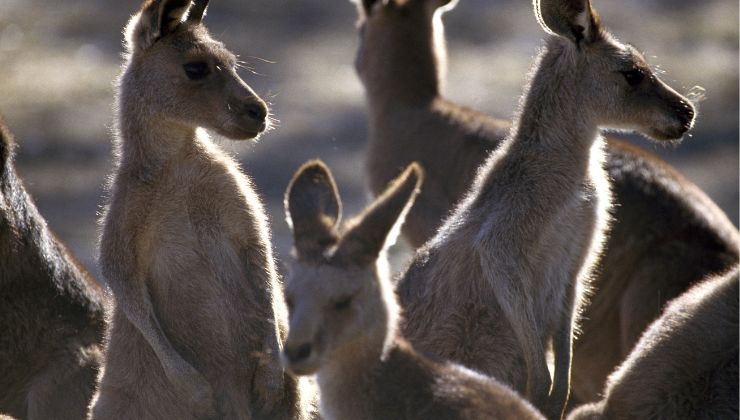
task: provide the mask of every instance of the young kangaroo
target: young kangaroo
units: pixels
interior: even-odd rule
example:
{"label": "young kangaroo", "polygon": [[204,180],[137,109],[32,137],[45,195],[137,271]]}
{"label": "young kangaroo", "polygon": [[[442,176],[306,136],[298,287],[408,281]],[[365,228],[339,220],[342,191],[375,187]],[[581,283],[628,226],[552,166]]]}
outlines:
{"label": "young kangaroo", "polygon": [[[569,394],[572,336],[583,293],[602,246],[607,223],[610,198],[599,126],[634,129],[660,140],[677,140],[692,126],[694,113],[689,101],[658,80],[635,49],[617,41],[603,29],[588,0],[537,2],[535,10],[542,26],[552,33],[538,59],[522,100],[520,112],[508,138],[484,164],[472,190],[432,240],[418,252],[397,289],[408,315],[403,331],[419,350],[450,359],[498,378],[522,392],[550,418],[559,418]],[[553,381],[546,363],[546,351],[551,343],[554,354]]]}
{"label": "young kangaroo", "polygon": [[52,234],[27,193],[13,166],[14,140],[0,117],[0,413],[23,419],[80,419],[84,417],[94,392],[99,366],[102,360],[102,345],[105,321],[104,312],[105,299],[101,288],[58,239]]}
{"label": "young kangaroo", "polygon": [[[578,400],[587,401],[597,398],[609,373],[627,356],[642,332],[661,312],[665,303],[711,273],[721,272],[738,263],[740,242],[737,230],[720,209],[700,190],[664,162],[640,149],[608,137],[606,148],[606,168],[613,185],[613,221],[602,258],[594,273],[592,304],[585,308],[581,337],[575,343],[573,365],[573,389]],[[425,170],[426,178],[422,190],[403,227],[403,232],[412,245],[419,246],[431,238],[453,207],[470,188],[478,168],[505,137],[509,123],[452,103],[441,96],[446,56],[441,15],[454,4],[444,0],[366,0],[358,2],[360,43],[355,65],[366,92],[369,111],[369,143],[367,169],[371,190],[377,195],[409,162],[418,161]]]}
{"label": "young kangaroo", "polygon": [[724,276],[702,282],[671,302],[662,316],[649,327],[625,362],[610,376],[602,401],[581,407],[568,416],[570,420],[585,419],[737,419],[738,413],[738,270]]}
{"label": "young kangaroo", "polygon": [[201,21],[208,1],[172,0],[148,0],[129,23],[126,32],[126,62],[118,83],[116,143],[118,162],[103,223],[100,262],[115,299],[106,352],[106,367],[100,381],[100,392],[92,411],[92,418],[167,418],[292,419],[301,417],[297,382],[283,371],[279,358],[287,320],[282,294],[282,285],[275,270],[268,228],[262,205],[250,182],[234,161],[219,149],[199,127],[211,129],[231,139],[250,139],[267,129],[267,106],[235,72],[236,57],[210,35]]}
{"label": "young kangaroo", "polygon": [[396,332],[400,313],[389,277],[377,267],[377,258],[387,244],[392,241],[421,184],[423,174],[414,163],[361,215],[341,234],[338,229],[341,204],[331,173],[320,161],[306,163],[296,174],[286,192],[286,213],[294,235],[294,260],[286,285],[286,296],[290,313],[290,328],[283,355],[285,366],[299,376],[316,373],[321,392],[321,412],[325,419],[536,419],[543,418],[528,403],[502,384],[455,364],[435,362],[419,354]]}

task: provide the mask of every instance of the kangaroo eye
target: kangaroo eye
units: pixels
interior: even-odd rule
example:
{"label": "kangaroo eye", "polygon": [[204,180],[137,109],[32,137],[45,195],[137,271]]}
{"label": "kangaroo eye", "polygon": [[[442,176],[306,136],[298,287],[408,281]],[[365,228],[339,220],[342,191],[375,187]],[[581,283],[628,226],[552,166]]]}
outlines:
{"label": "kangaroo eye", "polygon": [[634,69],[630,70],[621,72],[625,78],[625,79],[630,86],[635,86],[639,84],[643,81],[645,77],[645,73],[640,69]]}
{"label": "kangaroo eye", "polygon": [[210,74],[210,70],[207,63],[203,62],[191,62],[183,65],[183,68],[187,76],[190,80],[200,80],[204,78]]}
{"label": "kangaroo eye", "polygon": [[348,296],[340,299],[334,303],[334,309],[338,311],[342,311],[348,309],[351,305],[352,301],[352,297]]}

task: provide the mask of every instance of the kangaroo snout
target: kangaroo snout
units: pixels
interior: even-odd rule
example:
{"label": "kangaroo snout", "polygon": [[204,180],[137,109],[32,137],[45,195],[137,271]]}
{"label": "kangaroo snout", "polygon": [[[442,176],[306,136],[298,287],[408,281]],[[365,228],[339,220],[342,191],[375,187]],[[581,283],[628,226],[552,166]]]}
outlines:
{"label": "kangaroo snout", "polygon": [[308,375],[312,374],[317,370],[318,366],[315,348],[311,342],[303,342],[299,344],[294,344],[287,342],[282,353],[282,362],[285,369],[290,371],[295,375]]}
{"label": "kangaroo snout", "polygon": [[260,123],[264,123],[267,116],[268,111],[266,106],[261,100],[260,102],[248,104],[244,107],[244,111],[247,116],[252,119]]}
{"label": "kangaroo snout", "polygon": [[684,130],[687,131],[693,127],[695,116],[695,111],[693,106],[687,101],[682,99],[678,104],[674,106],[674,111],[676,111],[676,115]]}
{"label": "kangaroo snout", "polygon": [[294,364],[299,363],[306,360],[311,355],[312,351],[312,345],[309,343],[305,343],[295,346],[286,347],[284,350],[284,355],[286,359],[290,364]]}
{"label": "kangaroo snout", "polygon": [[229,138],[236,139],[244,139],[253,138],[266,131],[269,127],[268,117],[269,111],[267,104],[261,99],[255,95],[245,97],[233,97],[227,104],[230,117],[230,123],[224,127],[219,127],[219,132]]}
{"label": "kangaroo snout", "polygon": [[268,108],[265,102],[258,97],[253,96],[248,98],[242,98],[236,99],[231,102],[230,107],[235,114],[241,119],[245,119],[248,124],[254,124],[261,125],[266,124],[267,116],[269,112]]}

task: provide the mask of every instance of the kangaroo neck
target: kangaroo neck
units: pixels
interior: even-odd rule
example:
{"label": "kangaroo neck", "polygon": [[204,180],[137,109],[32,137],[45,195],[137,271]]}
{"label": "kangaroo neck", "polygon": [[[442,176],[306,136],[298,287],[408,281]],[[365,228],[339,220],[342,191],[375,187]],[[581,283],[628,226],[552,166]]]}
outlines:
{"label": "kangaroo neck", "polygon": [[[562,191],[563,187],[579,189],[594,170],[602,166],[603,154],[603,143],[592,111],[584,105],[584,94],[587,90],[579,79],[575,52],[551,39],[546,50],[539,56],[535,65],[537,69],[523,96],[519,116],[509,137],[498,152],[491,155],[486,164],[485,175],[478,180],[477,189],[479,193],[475,201],[478,206],[487,206],[491,194],[498,196],[503,188],[513,185],[526,189],[531,197],[543,197],[555,191]],[[592,163],[592,155],[597,160]]]}
{"label": "kangaroo neck", "polygon": [[[322,394],[326,396],[322,405],[322,411],[331,414],[330,418],[353,418],[356,412],[370,412],[371,407],[361,408],[360,406],[369,404],[371,406],[373,402],[364,397],[373,394],[381,378],[387,353],[378,342],[371,345],[358,345],[345,351],[321,369],[317,375],[317,381]],[[395,339],[388,349],[389,352],[396,347]]]}
{"label": "kangaroo neck", "polygon": [[148,114],[145,109],[121,101],[117,128],[117,142],[116,147],[118,148],[120,169],[137,174],[142,177],[147,178],[154,176],[164,168],[167,164],[176,160],[185,150],[193,147],[197,143],[196,129],[171,121]]}
{"label": "kangaroo neck", "polygon": [[519,116],[508,147],[509,154],[528,153],[529,159],[544,160],[551,163],[554,168],[564,167],[581,168],[585,170],[588,164],[591,148],[600,134],[592,110],[586,104],[588,90],[584,81],[579,80],[578,57],[575,48],[553,39],[548,42],[547,48],[538,58],[536,71],[526,91]]}
{"label": "kangaroo neck", "polygon": [[[446,51],[442,24],[439,16],[435,15],[431,22],[424,22],[424,27],[404,37],[404,42],[389,42],[374,46],[384,48],[381,54],[367,54],[361,50],[358,65],[365,66],[366,70],[361,76],[366,92],[370,113],[377,117],[390,110],[404,106],[414,107],[427,105],[440,96],[445,75]],[[362,49],[369,48],[366,44]]]}

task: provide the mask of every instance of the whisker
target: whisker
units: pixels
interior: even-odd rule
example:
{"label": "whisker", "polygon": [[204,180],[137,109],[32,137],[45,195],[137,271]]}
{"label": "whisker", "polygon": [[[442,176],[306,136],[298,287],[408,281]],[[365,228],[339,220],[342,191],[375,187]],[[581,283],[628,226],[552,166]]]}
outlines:
{"label": "whisker", "polygon": [[278,62],[267,59],[255,56],[247,56],[250,58],[255,59],[261,61],[265,63],[271,64],[275,64]]}

